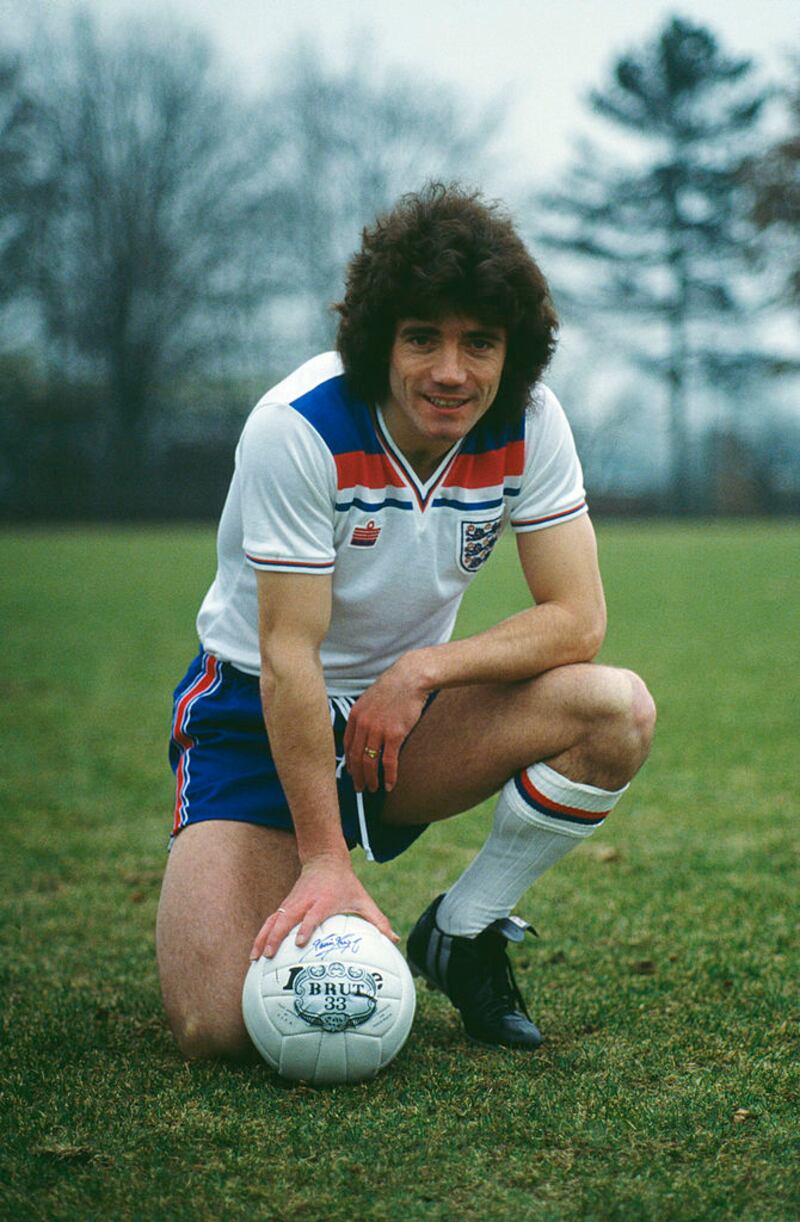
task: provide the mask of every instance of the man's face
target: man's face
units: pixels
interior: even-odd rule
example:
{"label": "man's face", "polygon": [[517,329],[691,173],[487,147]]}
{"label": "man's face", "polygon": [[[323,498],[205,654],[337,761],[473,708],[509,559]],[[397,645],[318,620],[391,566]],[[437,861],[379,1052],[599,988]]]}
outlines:
{"label": "man's face", "polygon": [[496,396],[502,374],[507,346],[505,328],[484,324],[467,317],[449,316],[436,322],[407,318],[398,323],[390,356],[388,398],[384,406],[384,418],[396,444],[412,460],[436,459],[462,438],[489,409]]}

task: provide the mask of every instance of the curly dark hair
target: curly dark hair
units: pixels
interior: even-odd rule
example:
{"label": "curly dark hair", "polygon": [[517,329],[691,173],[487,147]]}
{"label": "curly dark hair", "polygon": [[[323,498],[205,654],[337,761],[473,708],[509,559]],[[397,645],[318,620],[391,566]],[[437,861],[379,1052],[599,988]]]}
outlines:
{"label": "curly dark hair", "polygon": [[453,314],[471,317],[484,324],[506,328],[507,352],[497,396],[486,418],[487,425],[519,421],[531,399],[531,392],[554,353],[558,321],[545,277],[516,232],[509,217],[498,204],[485,202],[480,192],[467,190],[456,184],[429,183],[421,192],[405,194],[394,208],[363,231],[361,248],[349,261],[344,299],[334,306],[340,317],[336,342],[352,391],[368,402],[383,401],[387,395],[390,354],[398,322],[406,317],[434,321]]}

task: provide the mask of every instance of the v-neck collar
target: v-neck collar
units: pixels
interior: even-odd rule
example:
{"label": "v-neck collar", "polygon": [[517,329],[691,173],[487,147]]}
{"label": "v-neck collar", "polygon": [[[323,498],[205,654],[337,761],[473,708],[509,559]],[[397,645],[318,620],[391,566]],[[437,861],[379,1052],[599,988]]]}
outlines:
{"label": "v-neck collar", "polygon": [[451,449],[446,452],[438,466],[427,481],[422,482],[393,439],[386,424],[381,407],[376,404],[375,411],[375,429],[378,440],[387,455],[399,471],[402,478],[412,491],[421,511],[426,509],[434,492],[442,482],[463,444],[463,438],[458,440]]}

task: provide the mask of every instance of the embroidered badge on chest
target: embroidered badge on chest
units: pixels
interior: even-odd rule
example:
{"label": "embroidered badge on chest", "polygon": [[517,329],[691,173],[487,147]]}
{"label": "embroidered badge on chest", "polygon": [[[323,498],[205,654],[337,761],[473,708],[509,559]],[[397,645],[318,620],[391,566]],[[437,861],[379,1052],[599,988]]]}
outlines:
{"label": "embroidered badge on chest", "polygon": [[364,548],[374,547],[378,540],[382,527],[377,526],[374,520],[370,519],[367,523],[356,526],[353,531],[349,542],[349,546]]}
{"label": "embroidered badge on chest", "polygon": [[460,537],[459,564],[466,571],[470,573],[477,571],[487,560],[500,534],[502,523],[502,517],[489,521],[468,521],[460,523]]}

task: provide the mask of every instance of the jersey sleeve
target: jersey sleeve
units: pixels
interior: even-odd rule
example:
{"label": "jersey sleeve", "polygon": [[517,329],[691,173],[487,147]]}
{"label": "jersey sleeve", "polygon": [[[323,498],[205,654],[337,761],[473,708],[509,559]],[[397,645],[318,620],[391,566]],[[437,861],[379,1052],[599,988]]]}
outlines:
{"label": "jersey sleeve", "polygon": [[268,403],[258,407],[246,422],[237,450],[237,464],[241,487],[243,545],[247,562],[257,570],[317,574],[332,573],[335,561],[333,530],[336,482],[334,459],[321,437],[290,405]]}
{"label": "jersey sleeve", "polygon": [[541,386],[537,390],[536,406],[530,410],[526,422],[526,446],[525,465],[519,499],[512,510],[511,525],[515,532],[533,531],[571,520],[587,512],[582,470],[569,424],[557,397],[548,388]]}

